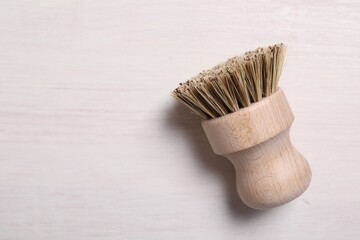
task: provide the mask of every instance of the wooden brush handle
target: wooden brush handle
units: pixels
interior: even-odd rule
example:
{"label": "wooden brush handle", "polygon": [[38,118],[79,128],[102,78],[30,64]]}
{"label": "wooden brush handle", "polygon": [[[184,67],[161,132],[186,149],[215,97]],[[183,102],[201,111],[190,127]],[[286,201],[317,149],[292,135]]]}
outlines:
{"label": "wooden brush handle", "polygon": [[275,93],[259,102],[252,104],[251,106],[219,118],[203,121],[202,126],[215,153],[225,156],[233,163],[236,171],[237,190],[244,203],[253,208],[258,209],[262,209],[274,207],[284,204],[294,199],[303,193],[309,185],[311,178],[311,170],[305,158],[295,149],[291,143],[289,135],[290,127],[294,119],[293,115],[283,91],[279,89]]}

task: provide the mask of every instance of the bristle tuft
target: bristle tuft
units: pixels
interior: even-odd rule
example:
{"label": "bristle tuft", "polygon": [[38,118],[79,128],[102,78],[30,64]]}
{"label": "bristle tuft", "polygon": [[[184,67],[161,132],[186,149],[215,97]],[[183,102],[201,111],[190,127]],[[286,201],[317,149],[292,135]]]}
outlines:
{"label": "bristle tuft", "polygon": [[251,103],[259,101],[264,97],[269,96],[277,90],[279,80],[283,67],[287,51],[287,46],[281,43],[269,47],[259,48],[254,51],[247,52],[242,56],[237,56],[229,59],[225,62],[219,64],[211,69],[202,71],[201,73],[187,81],[181,84],[172,92],[172,96],[191,109],[196,114],[205,119],[217,118],[236,111],[242,108],[248,107]]}

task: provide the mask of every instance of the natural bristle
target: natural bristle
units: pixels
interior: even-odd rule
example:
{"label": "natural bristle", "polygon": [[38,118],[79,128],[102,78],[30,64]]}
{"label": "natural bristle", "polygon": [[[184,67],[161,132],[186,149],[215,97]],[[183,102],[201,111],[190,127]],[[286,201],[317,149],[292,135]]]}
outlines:
{"label": "natural bristle", "polygon": [[254,51],[247,52],[242,56],[237,56],[229,59],[225,62],[219,64],[211,69],[202,72],[184,83],[182,83],[171,93],[174,97],[204,119],[217,118],[236,111],[242,108],[247,107],[254,102],[260,101],[263,97],[267,97],[277,90],[278,86],[278,82],[281,74],[287,51],[287,46],[281,43],[269,47],[259,48]]}

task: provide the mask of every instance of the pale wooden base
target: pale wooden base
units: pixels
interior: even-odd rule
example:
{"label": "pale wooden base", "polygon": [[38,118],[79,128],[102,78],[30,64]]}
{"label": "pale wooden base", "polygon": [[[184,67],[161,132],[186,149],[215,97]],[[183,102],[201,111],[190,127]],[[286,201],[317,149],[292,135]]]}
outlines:
{"label": "pale wooden base", "polygon": [[289,135],[290,127],[294,119],[293,115],[283,91],[280,88],[277,92],[259,102],[226,116],[210,120],[203,121],[202,126],[215,153],[225,156],[232,162],[235,167],[236,173],[237,189],[240,196],[244,203],[253,208],[258,209],[262,209],[274,207],[284,204],[294,199],[303,193],[308,186],[311,180],[311,170],[305,158],[295,149],[291,143]]}

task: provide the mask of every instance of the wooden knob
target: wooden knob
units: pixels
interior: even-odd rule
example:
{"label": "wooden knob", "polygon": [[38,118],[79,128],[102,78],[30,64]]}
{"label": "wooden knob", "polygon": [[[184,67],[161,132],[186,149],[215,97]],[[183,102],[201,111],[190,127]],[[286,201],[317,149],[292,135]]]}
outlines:
{"label": "wooden knob", "polygon": [[294,147],[291,143],[289,135],[290,127],[294,119],[292,112],[282,89],[278,89],[275,93],[259,102],[255,103],[248,107],[222,117],[202,121],[202,126],[215,153],[225,156],[233,163],[236,171],[237,190],[244,203],[250,207],[257,209],[264,209],[279,206],[293,200],[304,192],[308,186],[311,180],[311,170],[306,160]]}

